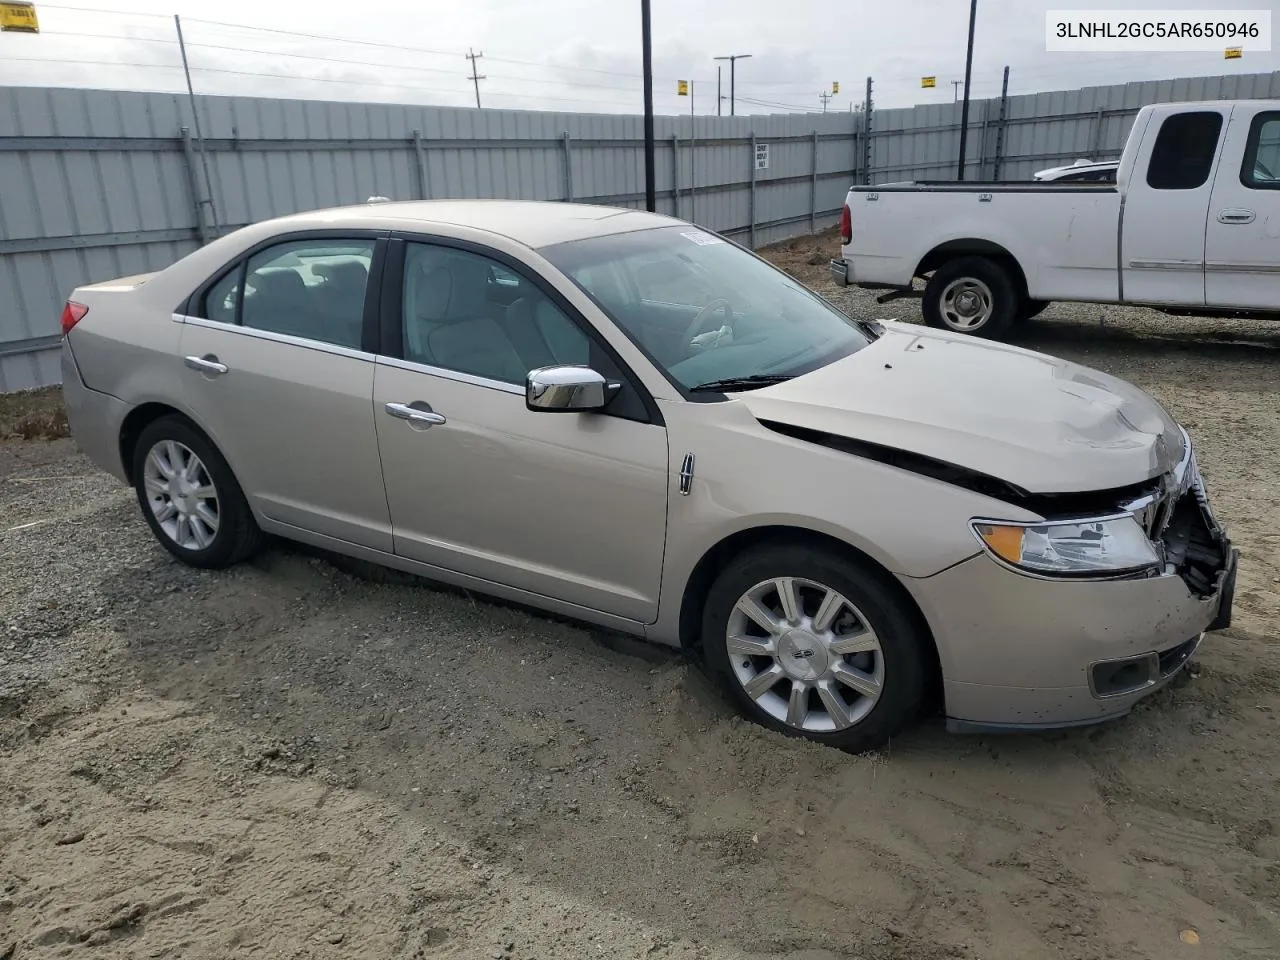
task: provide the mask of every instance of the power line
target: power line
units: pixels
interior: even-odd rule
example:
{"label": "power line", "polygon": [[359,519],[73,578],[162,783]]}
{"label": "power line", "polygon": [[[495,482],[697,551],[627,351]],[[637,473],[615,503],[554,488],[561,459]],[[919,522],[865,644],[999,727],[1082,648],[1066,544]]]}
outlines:
{"label": "power line", "polygon": [[[327,83],[378,89],[378,88],[407,90],[423,93],[425,89],[420,85],[394,84],[375,79],[351,79],[320,77],[209,67],[191,66],[192,73],[207,73],[289,81],[300,83]],[[6,56],[0,65],[11,62],[54,63],[87,66],[120,67],[147,69],[182,70],[181,64],[170,64],[75,58],[29,57]],[[635,107],[634,103],[613,100],[553,97],[491,91],[491,96],[519,99],[560,102],[586,105]],[[436,87],[433,92],[465,94],[472,92],[465,88]]]}

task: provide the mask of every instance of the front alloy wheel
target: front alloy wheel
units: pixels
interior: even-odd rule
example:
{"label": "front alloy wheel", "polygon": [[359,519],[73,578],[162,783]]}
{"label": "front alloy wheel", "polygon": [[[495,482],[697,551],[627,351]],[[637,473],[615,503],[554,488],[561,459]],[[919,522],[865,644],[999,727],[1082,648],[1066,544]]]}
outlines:
{"label": "front alloy wheel", "polygon": [[837,590],[813,580],[786,577],[760,582],[745,592],[735,604],[728,621],[725,642],[734,676],[757,705],[774,719],[801,732],[838,732],[860,722],[874,707],[883,689],[885,669],[879,639],[865,616]]}
{"label": "front alloy wheel", "polygon": [[857,555],[807,542],[778,541],[755,546],[734,558],[721,570],[706,595],[702,616],[701,643],[707,669],[716,676],[749,719],[785,734],[805,738],[853,752],[880,747],[918,713],[923,700],[925,671],[933,652],[926,628],[900,585],[889,574]]}

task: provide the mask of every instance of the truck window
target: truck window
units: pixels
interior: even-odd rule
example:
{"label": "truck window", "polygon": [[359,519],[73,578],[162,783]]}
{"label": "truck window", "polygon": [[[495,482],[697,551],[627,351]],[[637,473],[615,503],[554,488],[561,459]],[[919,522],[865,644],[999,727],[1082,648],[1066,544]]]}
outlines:
{"label": "truck window", "polygon": [[1245,150],[1241,173],[1241,181],[1245,187],[1256,189],[1280,189],[1280,110],[1257,114],[1252,122]]}
{"label": "truck window", "polygon": [[1147,185],[1156,190],[1187,190],[1199,188],[1207,182],[1212,168],[1219,136],[1223,123],[1223,115],[1216,111],[1199,111],[1175,114],[1164,119],[1153,149],[1147,173]]}

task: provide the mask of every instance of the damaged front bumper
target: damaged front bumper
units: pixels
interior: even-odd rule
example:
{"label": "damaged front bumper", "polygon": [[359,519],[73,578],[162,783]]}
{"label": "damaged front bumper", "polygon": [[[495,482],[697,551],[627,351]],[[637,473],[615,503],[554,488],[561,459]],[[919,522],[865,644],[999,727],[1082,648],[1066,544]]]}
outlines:
{"label": "damaged front bumper", "polygon": [[1188,444],[1185,458],[1154,492],[1129,505],[1162,553],[1162,567],[1145,575],[1117,579],[1073,580],[1025,576],[982,554],[936,575],[906,583],[933,628],[942,667],[948,728],[960,731],[1049,729],[1097,723],[1127,714],[1135,704],[1171,681],[1187,664],[1205,634],[1231,625],[1239,557],[1223,526],[1215,519]]}

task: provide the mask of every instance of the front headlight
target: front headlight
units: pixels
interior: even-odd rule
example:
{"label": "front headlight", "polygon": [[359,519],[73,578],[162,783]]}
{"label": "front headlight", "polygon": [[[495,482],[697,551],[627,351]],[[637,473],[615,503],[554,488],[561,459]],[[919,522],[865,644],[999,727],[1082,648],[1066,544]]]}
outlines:
{"label": "front headlight", "polygon": [[990,521],[974,521],[972,530],[987,550],[1010,565],[1035,573],[1066,576],[1096,574],[1112,575],[1138,571],[1159,565],[1159,555],[1135,517],[1125,516],[1061,523],[1019,524]]}

